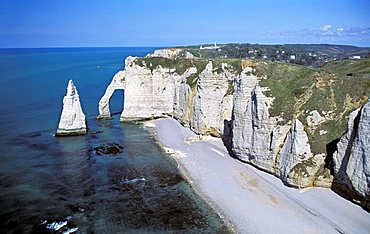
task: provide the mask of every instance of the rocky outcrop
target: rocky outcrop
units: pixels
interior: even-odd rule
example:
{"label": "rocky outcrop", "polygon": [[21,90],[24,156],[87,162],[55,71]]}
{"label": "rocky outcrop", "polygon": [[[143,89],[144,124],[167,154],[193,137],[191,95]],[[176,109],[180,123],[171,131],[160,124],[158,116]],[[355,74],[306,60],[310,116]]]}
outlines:
{"label": "rocky outcrop", "polygon": [[191,59],[195,57],[190,53],[181,49],[171,48],[167,48],[169,49],[162,49],[156,50],[152,53],[149,54],[145,57],[160,57],[169,59],[173,60],[178,58],[182,58]]}
{"label": "rocky outcrop", "polygon": [[[297,74],[311,74],[311,71],[294,66],[286,68],[280,64],[274,64],[273,69],[257,77],[258,69],[266,69],[266,64],[258,68],[258,64],[253,62],[217,59],[210,61],[188,55],[181,49],[162,49],[141,58],[128,57],[125,62],[125,70],[116,74],[99,104],[100,117],[110,117],[109,108],[109,100],[115,89],[125,89],[124,106],[120,121],[144,119],[167,115],[175,118],[184,125],[189,127],[198,134],[218,136],[231,142],[230,149],[237,158],[278,176],[288,185],[302,188],[310,186],[331,187],[332,179],[325,144],[319,139],[330,139],[331,135],[327,127],[335,121],[342,118],[345,112],[339,114],[322,104],[318,109],[310,101],[317,98],[324,102],[320,97],[312,97],[315,84],[293,76]],[[369,162],[368,155],[369,135],[368,106],[361,111],[361,119],[356,126],[356,113],[351,115],[348,132],[338,144],[338,150],[333,159],[335,176],[360,196],[367,197],[369,192]],[[271,95],[272,91],[267,84],[271,84],[271,88],[284,92],[279,101]],[[291,74],[286,79],[289,85],[284,86],[284,72]],[[314,82],[321,82],[316,73]],[[279,108],[284,108],[285,113],[278,113]],[[303,90],[298,82],[306,85]],[[273,73],[279,73],[279,81]],[[292,96],[285,96],[290,91]],[[319,151],[316,144],[321,144]]]}
{"label": "rocky outcrop", "polygon": [[202,134],[207,134],[220,137],[224,132],[224,121],[230,121],[231,119],[232,102],[230,102],[231,97],[231,93],[228,93],[229,88],[236,75],[223,68],[221,73],[213,72],[213,66],[212,62],[209,62],[204,70],[200,73],[193,102],[193,114],[191,117],[191,128],[196,132]]}
{"label": "rocky outcrop", "polygon": [[[312,177],[312,174],[315,174],[318,168],[316,169],[315,173],[309,173],[307,170],[307,166],[309,165],[308,160],[312,155],[307,135],[302,124],[299,120],[294,120],[291,128],[286,138],[283,146],[277,158],[276,163],[276,174],[286,183],[290,185],[295,185],[301,187],[308,187],[307,183],[302,183],[298,181],[303,178],[307,178]],[[312,163],[316,164],[315,159],[311,159]],[[297,168],[299,164],[303,168]],[[312,178],[308,183],[314,179]],[[298,170],[303,169],[305,170]],[[295,168],[295,170],[292,169]]]}
{"label": "rocky outcrop", "polygon": [[[346,192],[352,197],[361,202],[370,210],[370,101],[362,108],[356,110],[350,114],[347,133],[341,138],[337,145],[337,150],[333,156],[333,162],[335,177],[335,182]],[[355,194],[350,194],[351,190],[355,192]]]}
{"label": "rocky outcrop", "polygon": [[274,171],[273,165],[275,154],[275,149],[279,144],[281,142],[275,140],[279,138],[278,129],[275,130],[275,136],[274,132],[277,122],[275,118],[270,118],[269,115],[268,108],[271,103],[271,99],[265,96],[258,85],[258,80],[256,76],[250,75],[251,68],[246,68],[241,74],[241,76],[235,80],[234,86],[235,90],[234,99],[234,113],[233,128],[233,151],[238,158],[244,161],[249,162],[265,170],[272,172]]}
{"label": "rocky outcrop", "polygon": [[367,197],[370,202],[370,101],[362,108],[353,148],[352,158],[350,159],[349,164],[347,168],[347,172],[351,180],[353,186],[358,194],[364,197]]}
{"label": "rocky outcrop", "polygon": [[[101,116],[109,117],[109,99],[115,89],[121,88],[125,89],[124,108],[121,117],[121,121],[144,119],[167,115],[172,116],[199,134],[222,137],[226,141],[232,141],[232,152],[240,159],[279,176],[289,185],[304,187],[312,185],[319,167],[323,164],[323,159],[317,156],[307,161],[312,156],[310,150],[305,150],[308,140],[302,124],[298,120],[294,121],[293,126],[279,124],[280,117],[270,117],[269,111],[274,99],[265,95],[269,90],[259,86],[259,78],[252,74],[254,69],[246,64],[239,74],[235,68],[235,64],[207,62],[202,70],[196,60],[184,60],[179,66],[190,64],[187,68],[182,67],[170,66],[178,63],[175,59],[179,50],[157,51],[143,59],[128,57],[125,62],[125,70],[116,74],[100,102],[99,108]],[[298,164],[314,165],[311,169],[304,173],[305,179],[301,182],[302,173]],[[170,62],[169,67],[162,67],[162,63],[169,63],[161,57],[162,54]],[[302,146],[307,155],[303,157],[299,150]],[[179,67],[184,70],[182,74],[178,72]],[[288,133],[291,128],[290,135]]]}
{"label": "rocky outcrop", "polygon": [[[180,84],[176,87],[174,102],[174,111],[173,115],[179,122],[188,127],[190,127],[190,121],[192,114],[193,93],[192,89],[191,88],[187,83],[186,85],[186,79],[183,79]],[[193,68],[195,69],[195,73],[197,68]]]}
{"label": "rocky outcrop", "polygon": [[312,186],[316,178],[318,170],[324,163],[325,156],[321,155],[312,156],[307,134],[302,123],[298,119],[294,120],[292,126],[279,124],[280,117],[269,117],[269,109],[274,99],[265,96],[262,91],[269,91],[260,87],[258,83],[258,77],[250,75],[250,70],[246,69],[235,81],[234,105],[233,134],[233,153],[240,159],[278,176],[287,184],[292,186],[303,187]]}
{"label": "rocky outcrop", "polygon": [[309,114],[306,119],[307,121],[307,125],[312,129],[316,129],[317,127],[318,126],[326,121],[326,118],[321,116],[319,112],[316,110],[314,110],[310,112],[310,116]]}
{"label": "rocky outcrop", "polygon": [[[115,89],[124,89],[124,107],[121,116],[121,122],[125,121],[146,119],[158,117],[166,115],[175,117],[185,125],[189,126],[196,132],[202,134],[211,134],[217,136],[223,135],[224,131],[224,121],[230,121],[232,112],[232,82],[236,75],[232,71],[231,67],[225,65],[216,71],[213,66],[211,61],[205,69],[199,72],[197,66],[189,66],[182,74],[178,74],[176,68],[170,68],[159,66],[151,68],[144,60],[141,64],[132,57],[128,57],[125,62],[125,69],[116,74],[99,103],[99,118],[110,118],[109,101]],[[200,74],[194,87],[190,87],[188,80],[198,72]]]}
{"label": "rocky outcrop", "polygon": [[66,95],[63,99],[63,107],[58,128],[56,132],[56,136],[77,135],[86,134],[87,130],[85,118],[85,114],[83,113],[78,93],[76,88],[72,80],[70,80],[67,87],[67,91]]}
{"label": "rocky outcrop", "polygon": [[113,78],[111,82],[107,88],[105,93],[103,97],[101,99],[99,103],[99,114],[98,119],[110,119],[111,117],[109,106],[109,102],[115,90],[120,89],[124,89],[125,85],[125,81],[124,79],[126,71],[119,71]]}
{"label": "rocky outcrop", "polygon": [[143,64],[137,65],[134,57],[128,57],[125,61],[125,70],[117,73],[108,87],[104,95],[99,102],[99,114],[98,118],[110,118],[109,101],[113,93],[117,89],[124,89],[124,108],[121,117],[121,121],[134,120],[152,118],[172,113],[175,94],[175,84],[181,80],[181,76],[176,73],[175,74],[173,69],[165,68],[160,66],[152,70]]}

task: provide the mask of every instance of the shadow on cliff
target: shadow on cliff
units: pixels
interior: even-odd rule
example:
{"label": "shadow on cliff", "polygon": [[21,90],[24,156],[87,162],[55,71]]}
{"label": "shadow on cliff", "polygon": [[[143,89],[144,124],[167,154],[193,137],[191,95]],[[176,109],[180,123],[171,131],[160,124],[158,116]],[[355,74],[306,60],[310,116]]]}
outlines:
{"label": "shadow on cliff", "polygon": [[224,125],[223,134],[221,137],[223,143],[227,150],[229,155],[233,158],[238,159],[235,155],[233,151],[232,150],[232,120],[228,120],[224,119]]}
{"label": "shadow on cliff", "polygon": [[334,171],[333,158],[334,152],[338,151],[337,144],[340,140],[340,138],[334,140],[327,144],[326,147],[327,155],[325,161],[325,167],[329,169],[331,174],[334,178],[332,183],[331,190],[338,194],[340,196],[350,201],[351,201],[360,206],[366,211],[370,212],[370,201],[368,201],[364,198],[360,197],[356,192],[347,173],[346,169],[347,169],[351,154],[356,135],[357,135],[360,118],[361,109],[356,117],[355,117],[353,125],[353,129],[349,138],[347,147],[346,147],[344,156],[341,162],[340,168],[336,174]]}
{"label": "shadow on cliff", "polygon": [[124,97],[125,93],[124,90],[118,89],[116,89],[113,93],[109,100],[109,106],[111,110],[111,116],[113,116],[120,115],[122,112],[124,108]]}

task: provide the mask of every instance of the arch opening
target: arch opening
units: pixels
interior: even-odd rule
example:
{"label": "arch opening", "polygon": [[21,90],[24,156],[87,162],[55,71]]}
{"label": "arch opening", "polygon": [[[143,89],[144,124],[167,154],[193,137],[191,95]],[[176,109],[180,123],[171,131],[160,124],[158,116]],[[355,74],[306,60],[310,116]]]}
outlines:
{"label": "arch opening", "polygon": [[112,117],[116,115],[121,115],[122,112],[124,108],[124,90],[122,89],[116,89],[110,98],[109,102],[109,106],[110,112]]}

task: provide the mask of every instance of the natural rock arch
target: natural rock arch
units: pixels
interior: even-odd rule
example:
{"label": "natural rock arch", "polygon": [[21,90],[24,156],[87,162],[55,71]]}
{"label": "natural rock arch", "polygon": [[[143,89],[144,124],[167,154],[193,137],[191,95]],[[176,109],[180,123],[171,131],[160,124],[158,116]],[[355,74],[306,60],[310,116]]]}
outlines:
{"label": "natural rock arch", "polygon": [[111,119],[111,115],[110,111],[109,104],[110,99],[115,91],[116,90],[125,90],[125,71],[120,71],[113,77],[112,81],[107,88],[104,95],[103,96],[99,102],[99,114],[98,119]]}

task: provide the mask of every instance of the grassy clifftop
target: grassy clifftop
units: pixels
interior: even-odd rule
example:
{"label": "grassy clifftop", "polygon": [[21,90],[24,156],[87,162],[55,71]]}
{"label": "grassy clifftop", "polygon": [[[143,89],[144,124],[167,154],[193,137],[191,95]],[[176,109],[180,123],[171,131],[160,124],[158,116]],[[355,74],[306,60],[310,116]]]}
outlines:
{"label": "grassy clifftop", "polygon": [[194,66],[197,70],[196,73],[188,77],[187,78],[187,83],[190,87],[194,88],[196,84],[200,74],[205,68],[209,61],[212,61],[213,67],[213,71],[217,73],[223,72],[222,68],[222,64],[224,63],[229,65],[227,69],[232,72],[239,75],[242,70],[242,64],[240,59],[215,59],[209,60],[211,59],[194,58],[190,59],[184,58],[171,59],[160,57],[146,57],[142,58],[136,58],[134,62],[137,65],[141,66],[145,66],[152,71],[160,66],[164,68],[174,69],[174,72],[181,76],[188,69]]}
{"label": "grassy clifftop", "polygon": [[[326,144],[338,138],[346,131],[348,118],[349,113],[366,103],[370,90],[370,59],[354,60],[346,60],[334,61],[326,64],[321,68],[315,69],[283,63],[271,62],[266,62],[260,63],[256,70],[256,76],[266,77],[259,82],[261,86],[271,88],[267,95],[275,97],[270,113],[271,116],[282,116],[284,123],[297,117],[304,125],[307,130],[314,153],[322,153],[326,152]],[[314,109],[325,119],[321,124],[313,127],[308,125],[307,118]]]}
{"label": "grassy clifftop", "polygon": [[274,45],[252,44],[245,43],[239,44],[232,43],[230,44],[221,44],[216,46],[212,45],[204,45],[180,47],[198,57],[211,59],[220,58],[259,59],[269,61],[278,61],[314,67],[319,67],[328,61],[347,58],[354,56],[360,56],[363,58],[370,58],[370,48],[359,47],[343,45],[317,44],[282,44]]}

